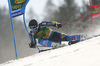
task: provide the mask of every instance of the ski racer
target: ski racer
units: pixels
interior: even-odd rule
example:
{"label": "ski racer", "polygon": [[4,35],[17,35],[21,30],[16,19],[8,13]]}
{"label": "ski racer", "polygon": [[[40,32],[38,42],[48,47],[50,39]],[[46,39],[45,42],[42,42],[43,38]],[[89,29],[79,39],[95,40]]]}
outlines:
{"label": "ski racer", "polygon": [[29,35],[31,41],[29,45],[30,48],[35,48],[37,43],[36,44],[36,39],[40,39],[49,40],[53,42],[61,43],[61,41],[69,41],[73,43],[75,43],[79,41],[79,40],[72,41],[70,38],[72,36],[69,36],[65,35],[67,34],[61,33],[54,31],[48,27],[46,26],[53,26],[59,28],[63,27],[62,26],[61,24],[54,21],[49,21],[51,22],[44,21],[38,24],[38,22],[34,19],[32,19],[29,23],[30,32]]}

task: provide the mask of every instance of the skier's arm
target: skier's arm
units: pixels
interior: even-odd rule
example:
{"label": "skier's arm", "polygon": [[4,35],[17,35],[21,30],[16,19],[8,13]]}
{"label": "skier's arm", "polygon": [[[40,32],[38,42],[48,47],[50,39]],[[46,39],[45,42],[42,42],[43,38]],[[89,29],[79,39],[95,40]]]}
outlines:
{"label": "skier's arm", "polygon": [[29,45],[30,48],[35,48],[36,46],[36,40],[32,35],[30,32],[29,37],[31,41]]}
{"label": "skier's arm", "polygon": [[53,26],[59,28],[63,26],[61,24],[56,22],[57,21],[46,22],[48,21],[44,21],[40,23],[40,26]]}

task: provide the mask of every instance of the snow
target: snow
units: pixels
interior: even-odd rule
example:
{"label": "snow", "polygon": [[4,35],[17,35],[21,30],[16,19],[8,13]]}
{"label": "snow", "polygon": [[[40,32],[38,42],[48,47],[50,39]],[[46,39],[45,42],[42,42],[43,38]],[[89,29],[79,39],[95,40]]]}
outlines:
{"label": "snow", "polygon": [[100,66],[100,37],[97,37],[84,41],[78,43],[70,46],[68,46],[61,48],[57,49],[44,52],[35,54],[31,56],[17,60],[8,61],[8,62],[1,64],[0,65],[1,66]]}

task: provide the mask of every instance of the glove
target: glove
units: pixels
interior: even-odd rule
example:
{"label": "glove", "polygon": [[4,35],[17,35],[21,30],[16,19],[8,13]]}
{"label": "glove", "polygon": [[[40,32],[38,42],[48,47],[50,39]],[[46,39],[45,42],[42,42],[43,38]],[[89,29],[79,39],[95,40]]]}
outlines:
{"label": "glove", "polygon": [[59,29],[61,26],[62,28],[62,24],[58,23],[57,25],[56,23],[56,27]]}
{"label": "glove", "polygon": [[57,21],[52,21],[52,22],[56,28],[57,26],[58,30],[61,26],[62,28],[62,24],[55,22]]}
{"label": "glove", "polygon": [[30,43],[29,46],[31,48],[36,48],[36,44],[32,43]]}

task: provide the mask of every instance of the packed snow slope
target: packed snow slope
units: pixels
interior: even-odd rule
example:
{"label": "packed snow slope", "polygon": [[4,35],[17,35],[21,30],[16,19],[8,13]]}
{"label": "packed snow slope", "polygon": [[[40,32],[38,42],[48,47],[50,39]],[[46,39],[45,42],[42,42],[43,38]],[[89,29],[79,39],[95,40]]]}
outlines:
{"label": "packed snow slope", "polygon": [[60,48],[53,50],[48,51],[40,53],[38,53],[34,55],[24,58],[18,60],[14,60],[1,64],[0,66],[100,66],[100,37],[96,37],[85,41],[80,42],[70,46],[65,46],[67,47]]}

